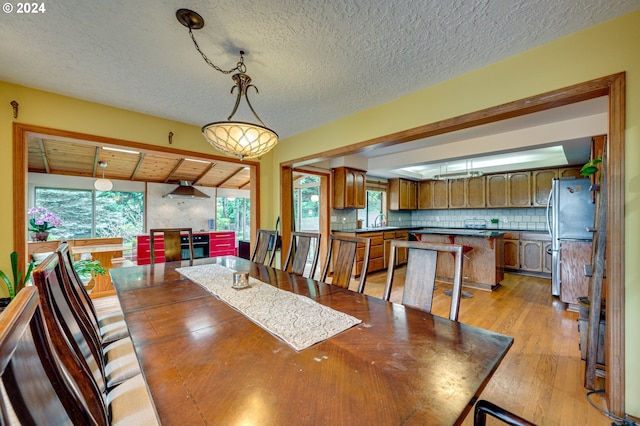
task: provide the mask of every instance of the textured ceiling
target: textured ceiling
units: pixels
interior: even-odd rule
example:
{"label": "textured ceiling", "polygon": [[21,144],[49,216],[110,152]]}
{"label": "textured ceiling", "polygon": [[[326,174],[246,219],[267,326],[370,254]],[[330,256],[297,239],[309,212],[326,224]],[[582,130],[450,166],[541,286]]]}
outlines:
{"label": "textured ceiling", "polygon": [[208,67],[194,49],[186,28],[177,22],[174,11],[185,6],[201,14],[207,24],[194,34],[205,54],[223,69],[234,68],[240,49],[246,50],[246,69],[261,93],[250,97],[262,120],[282,137],[291,136],[543,44],[576,31],[640,8],[640,0],[367,0],[307,2],[296,0],[221,0],[213,2],[162,0],[61,0],[43,3],[47,11],[36,14],[3,13],[0,17],[0,80],[197,125],[227,118],[235,100],[230,94],[231,78]]}

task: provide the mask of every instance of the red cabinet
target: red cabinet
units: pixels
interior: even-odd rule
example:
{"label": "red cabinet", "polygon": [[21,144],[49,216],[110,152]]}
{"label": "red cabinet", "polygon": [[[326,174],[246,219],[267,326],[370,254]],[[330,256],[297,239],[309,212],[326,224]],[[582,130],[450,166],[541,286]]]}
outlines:
{"label": "red cabinet", "polygon": [[[235,232],[231,231],[221,231],[219,232],[209,232],[204,234],[209,235],[209,257],[229,255],[235,255]],[[137,265],[150,264],[150,235],[139,235],[137,238],[136,253],[137,251]],[[160,263],[165,261],[164,252],[164,240],[162,235],[155,235],[155,252],[156,262]],[[194,233],[196,236],[198,233]]]}

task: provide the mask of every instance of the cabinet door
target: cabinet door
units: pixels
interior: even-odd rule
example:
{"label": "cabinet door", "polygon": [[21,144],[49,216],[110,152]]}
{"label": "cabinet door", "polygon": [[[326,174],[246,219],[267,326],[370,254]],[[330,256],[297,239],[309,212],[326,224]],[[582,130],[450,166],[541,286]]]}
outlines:
{"label": "cabinet door", "polygon": [[433,209],[433,181],[422,181],[418,183],[418,209]]}
{"label": "cabinet door", "polygon": [[520,269],[525,271],[538,272],[542,272],[543,267],[542,246],[542,241],[536,241],[520,240]]}
{"label": "cabinet door", "polygon": [[417,183],[413,181],[409,181],[408,196],[408,209],[413,210],[417,209]]}
{"label": "cabinet door", "polygon": [[548,198],[552,185],[552,180],[558,177],[558,169],[549,169],[547,170],[537,170],[532,172],[532,205],[535,207],[546,207]]}
{"label": "cabinet door", "polygon": [[575,306],[578,304],[577,299],[579,297],[588,296],[589,284],[589,278],[584,275],[584,265],[591,264],[591,242],[567,241],[561,243],[560,257],[561,261],[560,268],[560,277],[561,281],[560,296],[561,301]]}
{"label": "cabinet door", "polygon": [[504,239],[504,269],[516,270],[520,269],[519,240],[508,239]]}
{"label": "cabinet door", "polygon": [[497,174],[493,175],[486,176],[486,181],[487,201],[486,206],[490,208],[503,208],[508,206],[507,189],[508,185],[507,184],[508,179],[506,174]]}
{"label": "cabinet door", "polygon": [[449,204],[448,195],[448,188],[447,181],[437,180],[432,181],[433,187],[433,209],[447,209]]}
{"label": "cabinet door", "polygon": [[530,176],[530,172],[516,172],[508,174],[508,192],[509,196],[508,203],[509,207],[531,207],[531,195]]}
{"label": "cabinet door", "polygon": [[484,176],[479,177],[473,177],[465,180],[466,192],[465,203],[465,207],[470,208],[486,208],[486,189],[485,184],[486,180]]}
{"label": "cabinet door", "polygon": [[[396,265],[399,265],[407,263],[408,253],[408,249],[405,247],[397,248]],[[397,231],[395,235],[397,240],[406,241],[408,240],[408,231]]]}
{"label": "cabinet door", "polygon": [[580,174],[580,167],[570,167],[568,168],[562,168],[558,169],[558,174],[560,178],[569,177],[574,177],[578,178],[582,177]]}
{"label": "cabinet door", "polygon": [[366,173],[361,171],[353,171],[354,189],[354,201],[353,208],[366,208]]}
{"label": "cabinet door", "polygon": [[457,209],[465,207],[466,193],[466,179],[454,179],[448,181],[449,197],[449,208]]}
{"label": "cabinet door", "polygon": [[416,191],[416,184],[415,182],[403,179],[399,179],[399,208],[405,210],[409,209],[410,210],[417,208]]}

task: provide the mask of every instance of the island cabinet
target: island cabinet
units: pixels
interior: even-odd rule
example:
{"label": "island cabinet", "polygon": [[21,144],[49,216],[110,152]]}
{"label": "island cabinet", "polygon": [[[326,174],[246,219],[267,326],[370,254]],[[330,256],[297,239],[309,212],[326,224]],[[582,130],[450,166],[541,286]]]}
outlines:
{"label": "island cabinet", "polygon": [[[479,234],[475,235],[462,230],[458,233],[444,234],[439,232],[435,234],[428,230],[412,231],[421,241],[441,243],[453,243],[465,246],[467,251],[464,257],[463,266],[463,285],[488,290],[495,290],[504,278],[503,232],[488,232],[484,235]],[[438,253],[436,268],[437,278],[445,282],[452,282],[454,274],[454,259],[451,253]]]}
{"label": "island cabinet", "polygon": [[490,175],[486,176],[486,198],[487,200],[486,207],[491,208],[531,207],[531,185],[530,187],[531,174],[527,171],[519,172]]}
{"label": "island cabinet", "polygon": [[389,179],[388,184],[389,210],[415,210],[417,207],[417,182],[400,178]]}
{"label": "island cabinet", "polygon": [[332,168],[332,208],[339,209],[366,208],[366,171],[345,167]]}
{"label": "island cabinet", "polygon": [[427,181],[422,181],[418,183],[418,209],[445,209],[449,208],[449,194],[447,181],[441,180],[429,180]]}
{"label": "island cabinet", "polygon": [[[383,232],[384,246],[384,262],[383,267],[384,269],[388,268],[390,259],[391,247],[391,242],[394,240],[408,241],[408,230],[401,230],[399,231],[387,231]],[[401,247],[397,249],[395,261],[395,266],[407,263],[407,247]]]}

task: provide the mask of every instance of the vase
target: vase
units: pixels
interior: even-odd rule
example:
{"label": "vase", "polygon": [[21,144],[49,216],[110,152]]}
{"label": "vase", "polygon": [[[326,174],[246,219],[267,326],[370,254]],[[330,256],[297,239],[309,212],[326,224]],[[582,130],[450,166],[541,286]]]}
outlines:
{"label": "vase", "polygon": [[43,232],[36,232],[34,237],[35,239],[35,241],[47,241],[49,234],[49,232],[45,231],[41,231]]}

